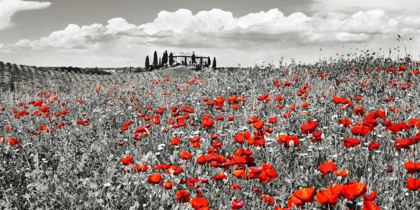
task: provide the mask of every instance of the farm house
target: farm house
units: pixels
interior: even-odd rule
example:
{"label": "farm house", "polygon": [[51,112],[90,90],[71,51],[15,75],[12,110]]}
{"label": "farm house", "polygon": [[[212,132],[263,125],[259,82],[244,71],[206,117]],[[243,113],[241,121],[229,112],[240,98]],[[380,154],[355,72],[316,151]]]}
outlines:
{"label": "farm house", "polygon": [[[173,63],[177,64],[178,63],[182,65],[189,65],[187,66],[196,65],[205,65],[209,64],[209,61],[210,57],[206,56],[199,55],[194,52],[191,53],[187,52],[180,52],[180,54],[178,55],[174,55],[173,57],[175,62]],[[195,62],[191,61],[193,60],[193,54],[195,57]]]}

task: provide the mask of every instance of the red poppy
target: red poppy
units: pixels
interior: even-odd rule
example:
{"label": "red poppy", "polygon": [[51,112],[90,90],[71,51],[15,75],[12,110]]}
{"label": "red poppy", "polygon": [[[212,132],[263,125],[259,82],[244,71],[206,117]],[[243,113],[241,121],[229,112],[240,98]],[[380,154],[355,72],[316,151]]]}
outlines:
{"label": "red poppy", "polygon": [[351,172],[348,170],[342,170],[336,169],[338,170],[334,171],[336,176],[345,177]]}
{"label": "red poppy", "polygon": [[154,184],[158,184],[163,182],[163,180],[161,176],[161,174],[157,173],[158,174],[150,175],[149,174],[148,181],[148,182]]}
{"label": "red poppy", "polygon": [[232,210],[239,209],[243,207],[244,205],[244,201],[242,200],[233,200],[232,203]]}
{"label": "red poppy", "polygon": [[259,122],[255,122],[253,125],[254,128],[258,130],[259,130],[263,129],[264,123],[263,121],[257,121]]}
{"label": "red poppy", "polygon": [[235,182],[231,188],[233,190],[241,190],[242,188],[237,184]]}
{"label": "red poppy", "polygon": [[361,143],[360,140],[359,140],[355,138],[345,138],[344,141],[345,147],[348,148],[357,146]]}
{"label": "red poppy", "polygon": [[220,97],[218,97],[214,100],[218,106],[223,106],[224,102],[224,98],[219,96]]}
{"label": "red poppy", "polygon": [[283,100],[283,97],[281,95],[277,95],[275,99],[273,100],[275,101],[279,101]]}
{"label": "red poppy", "polygon": [[322,140],[322,131],[316,131],[312,133],[311,142],[314,143]]}
{"label": "red poppy", "polygon": [[380,210],[380,207],[375,204],[374,202],[370,201],[366,201],[365,200],[364,205],[362,210]]}
{"label": "red poppy", "polygon": [[386,111],[382,109],[378,109],[376,112],[377,116],[382,119],[385,120],[386,120],[385,112]]}
{"label": "red poppy", "polygon": [[123,165],[127,165],[134,164],[133,159],[131,156],[128,156],[124,158],[121,160],[121,162]]}
{"label": "red poppy", "polygon": [[226,174],[222,172],[218,174],[213,177],[213,179],[217,181],[225,179],[226,181],[227,177]]}
{"label": "red poppy", "polygon": [[355,115],[363,116],[366,112],[361,105],[360,107],[358,107],[353,111]]}
{"label": "red poppy", "polygon": [[345,187],[343,192],[344,196],[346,196],[347,199],[350,200],[355,197],[357,197],[363,194],[367,191],[366,184],[362,183],[359,183],[355,181],[353,183],[348,185]]}
{"label": "red poppy", "polygon": [[135,170],[140,171],[144,172],[147,171],[149,167],[145,164],[140,164],[142,165],[139,164],[133,167],[133,171],[137,171]]}
{"label": "red poppy", "polygon": [[274,123],[278,123],[278,122],[276,117],[271,117],[273,118],[269,118],[269,123],[276,124]]}
{"label": "red poppy", "polygon": [[207,120],[203,120],[202,127],[208,129],[212,128],[212,127],[215,123],[216,122],[212,121],[205,119]]}
{"label": "red poppy", "polygon": [[196,162],[197,164],[204,165],[207,161],[205,159],[204,155],[200,155],[202,156],[197,157]]}
{"label": "red poppy", "polygon": [[415,191],[420,190],[420,179],[412,178],[408,178],[406,181],[407,185],[407,189],[410,190]]}
{"label": "red poppy", "polygon": [[224,119],[224,117],[222,116],[216,116],[216,120],[219,121],[223,121]]}
{"label": "red poppy", "polygon": [[401,85],[402,90],[405,90],[411,87],[411,85],[406,84],[402,84],[404,85]]}
{"label": "red poppy", "polygon": [[279,137],[280,138],[276,141],[280,143],[283,142],[285,147],[291,147],[289,146],[295,147],[299,146],[300,142],[300,140],[295,136],[289,136],[282,134],[280,134]]}
{"label": "red poppy", "polygon": [[415,163],[411,160],[407,162],[406,162],[404,166],[404,167],[407,171],[407,174],[413,174],[417,172],[420,172],[420,162]]}
{"label": "red poppy", "polygon": [[191,153],[189,153],[185,151],[181,151],[180,156],[181,159],[191,159]]}
{"label": "red poppy", "polygon": [[232,175],[233,175],[237,178],[247,178],[248,176],[248,174],[243,170],[237,170],[233,172],[232,171]]}
{"label": "red poppy", "polygon": [[319,166],[319,170],[323,175],[327,175],[328,173],[336,171],[337,169],[333,161],[328,161],[330,162],[325,162]]}
{"label": "red poppy", "polygon": [[214,141],[212,144],[212,147],[215,149],[221,149],[223,145],[223,143],[218,141]]}
{"label": "red poppy", "polygon": [[366,135],[366,134],[370,133],[371,129],[367,126],[362,123],[359,123],[355,125],[351,130],[351,131],[353,135],[361,135],[364,139]]}
{"label": "red poppy", "polygon": [[[19,141],[17,140],[19,139],[7,138],[8,142],[9,140],[9,145],[12,146],[16,145],[20,145]],[[2,142],[1,140],[0,142]]]}
{"label": "red poppy", "polygon": [[192,206],[193,209],[200,209],[200,208],[208,205],[209,201],[207,199],[203,198],[194,198],[190,200],[190,202]]}
{"label": "red poppy", "polygon": [[184,190],[178,190],[176,193],[176,197],[175,195],[177,202],[181,203],[185,203],[189,202],[190,198],[190,195],[188,191]]}
{"label": "red poppy", "polygon": [[174,182],[167,181],[163,187],[163,188],[168,189],[172,189],[174,184]]}
{"label": "red poppy", "polygon": [[368,150],[371,151],[379,147],[380,147],[381,143],[375,142],[371,142],[368,147]]}
{"label": "red poppy", "polygon": [[291,195],[291,197],[288,202],[289,209],[290,208],[292,208],[294,206],[303,206],[304,203],[307,202],[313,203],[314,199],[314,195],[315,189],[313,188],[302,188]]}
{"label": "red poppy", "polygon": [[238,133],[240,134],[235,135],[234,139],[236,139],[234,140],[240,144],[244,144],[245,140],[245,135],[242,133]]}
{"label": "red poppy", "polygon": [[325,208],[328,208],[328,204],[329,205],[335,206],[338,200],[338,198],[339,194],[335,194],[331,189],[325,189],[320,192],[317,193],[316,198],[317,202],[325,205]]}
{"label": "red poppy", "polygon": [[268,203],[272,205],[274,204],[274,197],[270,197],[269,195],[264,195],[264,197],[262,193],[261,198],[263,199],[264,203]]}
{"label": "red poppy", "polygon": [[372,201],[376,199],[377,193],[378,192],[374,191],[370,194],[368,195],[362,195],[362,196],[365,202],[366,201]]}
{"label": "red poppy", "polygon": [[339,124],[343,125],[343,127],[350,127],[352,125],[352,121],[347,118],[343,119],[341,119],[339,120]]}
{"label": "red poppy", "polygon": [[416,144],[416,140],[412,138],[407,138],[409,139],[399,139],[395,140],[394,144],[394,148],[398,151],[401,151],[401,149],[408,149],[412,148],[410,146],[414,144],[415,142]]}
{"label": "red poppy", "polygon": [[318,124],[318,122],[312,120],[308,120],[308,124],[304,124],[301,126],[302,132],[302,134],[308,134],[309,132],[313,132],[316,128]]}

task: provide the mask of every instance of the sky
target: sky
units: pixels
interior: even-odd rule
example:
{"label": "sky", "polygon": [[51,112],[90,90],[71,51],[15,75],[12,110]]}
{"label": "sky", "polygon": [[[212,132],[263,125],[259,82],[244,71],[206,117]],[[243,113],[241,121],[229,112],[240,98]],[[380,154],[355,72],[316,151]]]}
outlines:
{"label": "sky", "polygon": [[[136,66],[144,66],[145,56],[152,56],[155,50],[161,56],[165,50],[176,54],[194,51],[198,54],[217,58],[218,66],[251,66],[271,63],[277,64],[283,56],[285,62],[290,62],[292,58],[305,63],[316,62],[321,58],[356,52],[362,49],[388,55],[389,48],[401,47],[399,53],[394,50],[393,56],[402,56],[406,51],[418,59],[420,52],[420,5],[417,0],[263,0],[253,0],[123,0],[0,0],[0,60],[18,64],[42,66],[113,67]],[[397,41],[397,35],[402,36],[402,40]]]}

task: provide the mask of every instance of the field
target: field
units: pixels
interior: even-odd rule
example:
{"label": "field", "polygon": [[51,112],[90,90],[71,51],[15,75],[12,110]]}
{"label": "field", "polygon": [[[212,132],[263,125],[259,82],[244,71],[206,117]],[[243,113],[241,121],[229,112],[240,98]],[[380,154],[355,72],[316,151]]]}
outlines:
{"label": "field", "polygon": [[272,67],[199,73],[181,69],[147,73],[98,76],[78,76],[76,80],[68,80],[66,76],[48,78],[53,74],[42,74],[43,79],[28,84],[22,77],[14,91],[0,93],[0,209],[241,209],[367,209],[420,209],[419,191],[420,187],[419,129],[420,121],[419,63],[402,58],[396,60],[368,57],[355,57],[305,66],[291,65],[276,69]]}

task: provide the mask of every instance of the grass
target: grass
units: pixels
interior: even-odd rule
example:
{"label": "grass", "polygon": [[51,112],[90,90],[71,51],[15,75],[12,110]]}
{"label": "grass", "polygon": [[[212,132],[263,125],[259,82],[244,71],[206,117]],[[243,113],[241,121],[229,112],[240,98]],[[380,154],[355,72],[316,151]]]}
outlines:
{"label": "grass", "polygon": [[[394,140],[413,137],[419,132],[415,126],[395,134],[380,124],[386,120],[378,119],[378,125],[363,138],[350,132],[356,124],[362,122],[369,113],[382,109],[386,111],[386,118],[396,124],[419,118],[419,102],[420,94],[418,90],[418,63],[404,60],[366,59],[361,57],[350,60],[335,60],[322,66],[284,66],[280,69],[270,68],[199,73],[183,69],[172,69],[153,73],[113,75],[102,81],[82,80],[71,85],[48,80],[40,86],[23,85],[13,92],[3,92],[0,96],[0,120],[0,138],[4,138],[0,144],[0,208],[5,209],[192,209],[191,203],[177,203],[175,195],[178,190],[187,190],[192,198],[203,197],[208,200],[211,209],[231,209],[233,199],[244,201],[243,209],[272,209],[276,206],[286,208],[291,197],[296,191],[307,188],[314,188],[315,201],[311,203],[306,202],[302,205],[310,209],[362,209],[365,203],[361,195],[348,200],[340,195],[335,206],[326,207],[318,202],[317,192],[337,184],[347,185],[353,180],[366,184],[366,196],[376,190],[377,198],[372,202],[384,209],[416,209],[420,207],[418,190],[408,190],[406,180],[411,177],[420,178],[418,173],[408,174],[403,165],[410,160],[420,162],[418,156],[419,144],[412,145],[410,150],[397,151],[394,147]],[[235,151],[240,148],[252,150],[256,168],[261,168],[263,164],[271,164],[278,177],[262,183],[258,179],[239,179],[232,175],[238,164],[226,168],[196,164],[196,158],[202,154],[206,155],[216,140],[223,144],[216,153],[225,157],[234,156]],[[258,130],[246,121],[255,116],[274,132],[258,132],[265,135],[265,148],[251,145],[246,139],[243,145],[235,141],[236,135],[247,130],[253,134]],[[315,120],[319,123],[314,131],[323,131],[322,140],[312,143],[309,135],[302,134],[301,126],[309,120]],[[323,162],[333,161],[338,169],[345,169],[351,172],[345,177],[336,176],[334,172],[323,176],[318,168]],[[152,170],[156,165],[170,163],[184,170],[178,175],[168,174],[166,170]],[[299,137],[299,146],[286,147],[284,143],[278,141],[280,134]],[[213,102],[219,96],[224,98],[223,111],[205,103],[203,97]],[[343,142],[346,137],[358,138],[362,143],[352,148],[346,148]],[[167,121],[183,117],[188,126],[173,128]],[[171,108],[175,106],[179,111],[183,105],[193,109],[194,113],[180,112],[179,116],[173,117]],[[208,183],[195,182],[193,187],[180,182],[194,177],[208,179]],[[226,100],[234,95],[243,96],[246,102],[240,100],[236,109]],[[203,117],[206,113],[216,123],[208,129],[202,127]],[[153,184],[148,181],[149,175],[160,173],[163,180],[162,184]],[[334,104],[333,95],[350,100],[354,105]],[[150,124],[148,132],[140,131],[141,140],[137,141],[132,137],[136,130]],[[146,172],[133,171],[133,166],[144,163],[150,167]],[[338,120],[349,118],[353,124],[350,128],[341,127]],[[200,148],[193,147],[189,138],[201,136]],[[361,105],[366,112],[363,116],[354,115],[353,110]],[[378,142],[382,145],[372,152],[367,149],[370,142]],[[228,179],[217,181],[212,177],[224,171]],[[124,165],[120,161],[128,156],[133,158],[134,164]],[[192,159],[180,159],[181,150],[192,154]],[[408,66],[402,74],[392,74],[392,67],[399,73],[400,66]],[[171,140],[176,136],[180,138],[180,145],[171,146]],[[160,124],[155,124],[146,117],[159,116]],[[168,181],[176,183],[172,189],[161,188]],[[240,185],[242,190],[230,190],[234,183]],[[12,145],[8,138],[17,139],[20,145]],[[410,84],[409,88],[404,91],[399,83]],[[266,93],[270,101],[257,100]],[[35,106],[31,101],[46,101],[40,106]],[[125,131],[120,131],[127,121],[132,121]],[[221,134],[215,141],[211,139],[211,134]],[[268,123],[271,117],[277,118],[278,123]],[[247,175],[252,164],[244,164]],[[275,102],[276,95],[281,95],[283,100]],[[306,86],[307,93],[297,95]],[[388,102],[383,101],[390,96],[395,100]],[[301,104],[306,101],[309,107],[302,108]],[[268,196],[266,202],[261,197],[261,193]],[[216,116],[224,116],[224,120],[216,120]],[[163,114],[155,114],[158,109],[163,110]],[[55,117],[66,109],[68,113]],[[355,96],[361,96],[362,100],[356,101]],[[252,192],[259,187],[262,192]],[[386,172],[391,165],[393,172]],[[226,120],[234,115],[234,121]],[[290,82],[291,86],[285,86],[286,81]],[[289,111],[290,117],[283,117]],[[24,109],[29,115],[22,114]]]}

